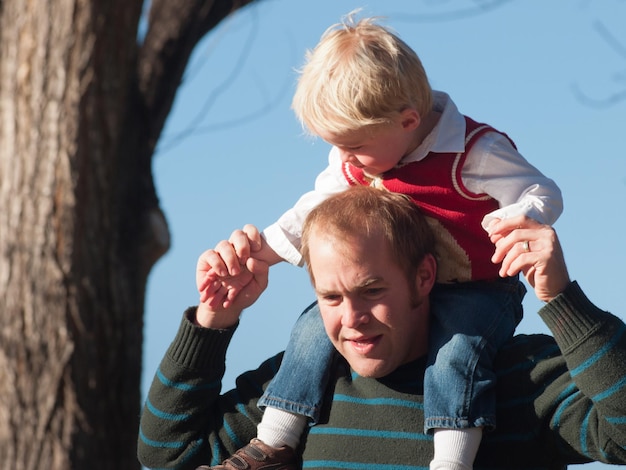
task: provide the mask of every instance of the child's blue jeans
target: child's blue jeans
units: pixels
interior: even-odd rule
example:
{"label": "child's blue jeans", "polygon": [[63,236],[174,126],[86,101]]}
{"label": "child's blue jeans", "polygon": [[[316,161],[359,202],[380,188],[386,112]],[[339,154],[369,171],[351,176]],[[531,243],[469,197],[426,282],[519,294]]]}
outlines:
{"label": "child's blue jeans", "polygon": [[[460,428],[482,426],[490,428],[495,427],[495,375],[493,363],[497,351],[512,335],[522,316],[522,299],[527,289],[516,277],[494,281],[436,285],[431,294],[431,312],[428,363],[424,379],[424,410],[426,431],[436,428]],[[314,303],[306,309],[294,326],[280,369],[259,401],[259,407],[269,406],[307,416],[314,425],[318,421],[328,379],[332,357],[336,352],[325,332],[317,304]]]}

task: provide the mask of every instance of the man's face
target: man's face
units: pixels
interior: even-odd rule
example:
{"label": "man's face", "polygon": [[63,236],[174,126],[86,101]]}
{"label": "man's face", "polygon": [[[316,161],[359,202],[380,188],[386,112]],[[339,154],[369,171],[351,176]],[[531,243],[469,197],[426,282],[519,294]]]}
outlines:
{"label": "man's face", "polygon": [[417,279],[409,283],[404,273],[391,258],[388,249],[380,236],[367,239],[349,237],[340,239],[315,232],[309,238],[309,250],[310,266],[321,313],[327,334],[337,350],[344,356],[356,373],[362,376],[379,378],[391,373],[399,366],[424,355],[427,351],[428,319],[429,307],[428,296],[436,271],[434,259],[427,257],[424,268],[418,269]]}

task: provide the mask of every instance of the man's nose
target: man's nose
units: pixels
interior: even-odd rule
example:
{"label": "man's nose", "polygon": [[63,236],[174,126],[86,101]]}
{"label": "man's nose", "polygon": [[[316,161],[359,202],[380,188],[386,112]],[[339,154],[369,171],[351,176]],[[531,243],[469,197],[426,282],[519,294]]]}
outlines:
{"label": "man's nose", "polygon": [[342,326],[349,328],[355,328],[361,325],[369,322],[369,310],[366,309],[364,304],[361,302],[350,300],[344,301],[342,316]]}

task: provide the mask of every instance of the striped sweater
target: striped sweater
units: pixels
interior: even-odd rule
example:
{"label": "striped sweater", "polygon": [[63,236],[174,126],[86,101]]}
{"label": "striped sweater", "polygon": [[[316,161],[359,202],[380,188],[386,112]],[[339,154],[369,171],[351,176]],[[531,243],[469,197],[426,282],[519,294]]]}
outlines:
{"label": "striped sweater", "polygon": [[[497,359],[498,383],[497,388],[498,428],[485,435],[475,462],[474,469],[560,469],[569,464],[598,460],[609,463],[626,464],[626,325],[616,317],[595,307],[574,282],[558,297],[543,307],[540,314],[554,335],[518,335],[502,350]],[[153,381],[142,415],[138,443],[138,456],[143,465],[150,468],[195,469],[196,465],[218,463],[256,436],[256,426],[262,417],[255,403],[278,368],[281,356],[272,357],[258,368],[239,377],[235,389],[220,395],[220,385],[225,366],[225,352],[234,330],[217,331],[195,327],[184,317],[176,337],[164,357]],[[302,442],[302,468],[307,469],[369,469],[392,470],[427,469],[432,456],[432,437],[423,433],[422,380],[425,363],[423,359],[406,364],[382,379],[362,378],[353,373],[343,359],[338,357],[333,369],[335,374],[320,424],[309,429]]]}

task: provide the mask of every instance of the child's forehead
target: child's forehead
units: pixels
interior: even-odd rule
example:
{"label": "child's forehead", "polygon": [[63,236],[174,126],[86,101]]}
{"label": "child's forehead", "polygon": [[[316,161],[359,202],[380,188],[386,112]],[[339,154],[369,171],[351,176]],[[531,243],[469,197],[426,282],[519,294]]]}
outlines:
{"label": "child's forehead", "polygon": [[357,129],[349,130],[339,133],[335,133],[327,131],[321,131],[319,134],[322,139],[334,145],[342,147],[352,147],[357,145],[361,145],[376,138],[383,132],[387,126],[379,125],[371,125]]}

